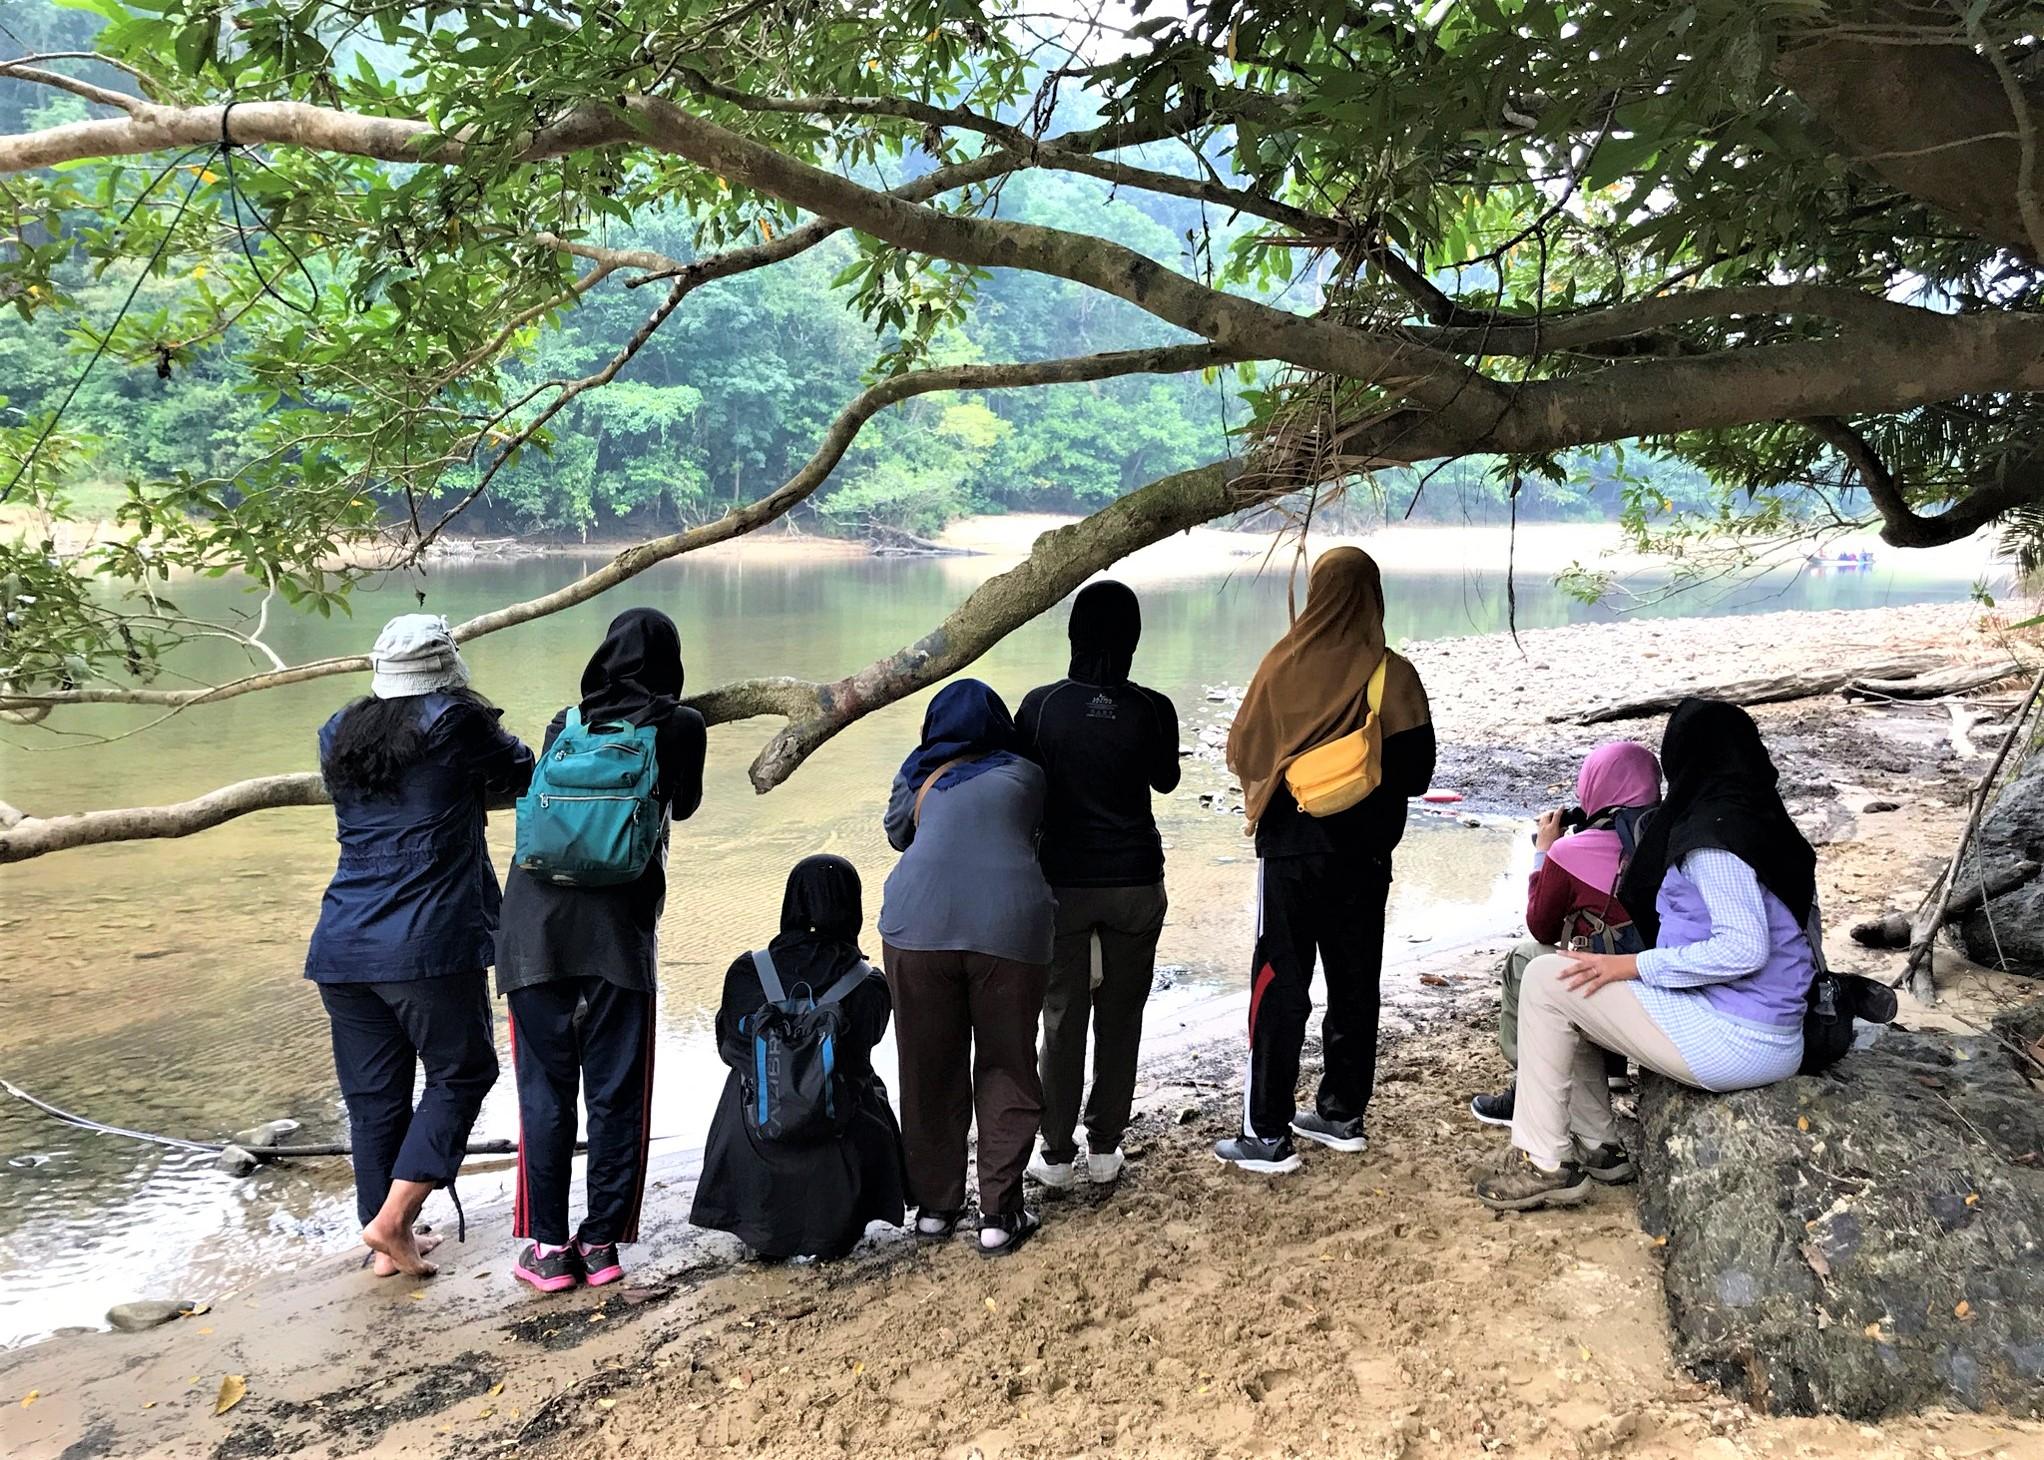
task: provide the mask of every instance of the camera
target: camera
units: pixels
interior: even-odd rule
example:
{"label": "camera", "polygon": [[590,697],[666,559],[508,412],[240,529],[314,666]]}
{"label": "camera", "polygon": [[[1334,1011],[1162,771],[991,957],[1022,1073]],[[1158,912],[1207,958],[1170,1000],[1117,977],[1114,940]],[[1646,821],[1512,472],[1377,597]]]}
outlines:
{"label": "camera", "polygon": [[[1568,806],[1561,810],[1561,826],[1564,834],[1581,830],[1588,824],[1589,816],[1581,806]],[[1529,839],[1537,842],[1538,834],[1537,830],[1529,835]]]}

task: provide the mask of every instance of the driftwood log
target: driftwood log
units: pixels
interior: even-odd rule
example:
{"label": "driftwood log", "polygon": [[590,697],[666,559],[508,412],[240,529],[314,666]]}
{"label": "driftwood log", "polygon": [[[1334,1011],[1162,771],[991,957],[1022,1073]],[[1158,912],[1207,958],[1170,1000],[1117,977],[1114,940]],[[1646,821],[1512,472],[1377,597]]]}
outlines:
{"label": "driftwood log", "polygon": [[[2038,876],[2041,864],[2033,861],[2021,861],[1994,874],[1953,897],[1943,911],[1941,925],[1960,920],[1993,899],[2027,884]],[[1912,939],[1912,922],[1907,914],[1889,913],[1880,917],[1860,922],[1851,929],[1850,935],[1855,942],[1870,948],[1901,950],[1910,947]]]}
{"label": "driftwood log", "polygon": [[1846,699],[1892,700],[1922,700],[1967,693],[2014,677],[2024,672],[2024,667],[2013,659],[1989,664],[1957,666],[1902,679],[1854,678],[1840,691]]}
{"label": "driftwood log", "polygon": [[[1942,656],[1917,654],[1822,667],[1747,680],[1690,685],[1593,707],[1572,715],[1578,724],[1594,724],[1653,716],[1670,711],[1686,697],[1702,696],[1744,705],[1775,703],[1839,693],[1866,698],[1895,699],[1931,699],[1998,682],[2024,671],[2011,660],[1988,665],[1952,666]],[[1558,720],[1572,717],[1566,712],[1549,717]]]}

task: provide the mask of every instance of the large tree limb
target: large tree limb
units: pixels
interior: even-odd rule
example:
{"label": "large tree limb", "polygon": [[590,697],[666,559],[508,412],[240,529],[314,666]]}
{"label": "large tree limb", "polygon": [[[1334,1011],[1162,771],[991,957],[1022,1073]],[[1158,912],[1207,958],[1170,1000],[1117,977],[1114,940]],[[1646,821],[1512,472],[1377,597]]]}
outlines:
{"label": "large tree limb", "polygon": [[0,824],[0,865],[88,845],[111,842],[188,836],[259,809],[322,804],[328,799],[320,776],[312,772],[258,778],[237,782],[187,801],[166,805],[93,811],[45,818],[22,814],[10,825]]}
{"label": "large tree limb", "polygon": [[[1189,344],[1032,362],[947,365],[890,377],[867,388],[840,412],[809,459],[773,492],[714,521],[626,548],[603,566],[550,593],[482,614],[455,627],[454,636],[464,642],[584,603],[668,559],[740,537],[784,515],[822,486],[869,419],[889,406],[919,395],[952,390],[1008,388],[1104,380],[1126,375],[1179,373],[1229,361],[1233,356],[1208,344]],[[21,710],[67,704],[131,704],[180,709],[310,680],[368,671],[365,656],[344,656],[244,677],[212,688],[155,690],[95,687],[39,692],[0,692],[0,710]]]}
{"label": "large tree limb", "polygon": [[1122,245],[1057,229],[1005,220],[963,217],[911,204],[800,161],[661,100],[634,102],[652,143],[776,198],[859,229],[898,247],[981,267],[1025,269],[1071,280],[1125,300],[1157,317],[1250,358],[1270,358],[1359,380],[1399,387],[1436,410],[1472,422],[1493,417],[1508,397],[1502,389],[1446,354],[1375,332],[1350,329],[1329,320],[1295,315],[1251,299],[1210,288]]}
{"label": "large tree limb", "polygon": [[1883,540],[1897,547],[1930,547],[1963,540],[2014,507],[2044,499],[2044,462],[2035,452],[2019,451],[2001,462],[1992,478],[1975,486],[1938,514],[1921,514],[1909,503],[1897,478],[1870,442],[1848,422],[1835,417],[1817,417],[1804,422],[1811,431],[1835,449],[1851,465],[1883,523],[1881,530]]}
{"label": "large tree limb", "polygon": [[[1260,494],[1239,489],[1240,463],[1224,461],[1155,481],[1077,523],[1041,535],[1025,562],[979,586],[938,628],[915,643],[843,679],[825,685],[792,678],[753,679],[719,686],[687,700],[713,725],[769,714],[790,719],[754,760],[750,777],[761,793],[785,780],[814,750],[852,723],[961,669],[1098,572],[1137,549],[1244,506]],[[250,812],[278,807],[320,804],[328,799],[320,777],[312,772],[241,781],[190,801],[165,806],[89,812],[48,818],[25,816],[0,802],[0,864],[106,842],[188,835]]]}
{"label": "large tree limb", "polygon": [[813,706],[777,733],[755,758],[750,773],[755,789],[763,793],[786,780],[820,745],[865,715],[936,683],[972,663],[1006,635],[1059,602],[1093,575],[1141,548],[1250,504],[1256,494],[1238,489],[1243,464],[1229,459],[1160,479],[1112,503],[1080,521],[1042,534],[1023,563],[981,584],[931,633],[843,679],[813,687]]}

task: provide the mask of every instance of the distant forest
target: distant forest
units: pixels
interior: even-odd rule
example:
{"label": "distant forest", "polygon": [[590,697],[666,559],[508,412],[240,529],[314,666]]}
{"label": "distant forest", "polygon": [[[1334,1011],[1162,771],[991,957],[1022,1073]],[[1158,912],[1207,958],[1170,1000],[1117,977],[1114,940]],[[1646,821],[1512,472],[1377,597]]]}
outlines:
{"label": "distant forest", "polygon": [[[707,286],[688,299],[615,383],[578,397],[550,428],[551,450],[526,455],[465,518],[471,532],[617,538],[704,520],[773,489],[803,461],[888,345],[848,308],[849,291],[833,283],[856,252],[843,236],[782,266]],[[930,395],[892,409],[868,426],[805,516],[812,530],[855,530],[875,522],[926,532],[971,512],[1087,512],[1149,480],[1214,458],[1250,415],[1244,375],[1232,370],[1201,376],[1143,377],[1021,391]],[[95,439],[79,502],[114,501],[123,482],[176,475],[230,476],[262,403],[238,387],[232,350],[183,351],[165,378],[152,359],[105,358],[65,414],[64,428]],[[938,362],[1029,360],[1169,342],[1171,330],[1133,306],[1040,274],[997,271],[981,284],[970,324],[941,338]],[[1105,183],[1064,173],[1021,172],[1005,185],[1002,215],[1109,237],[1191,273],[1246,225],[1196,201],[1113,193]],[[1564,459],[1567,482],[1526,479],[1518,505],[1521,520],[1615,519],[1629,472],[1673,509],[1711,511],[1718,497],[1702,473],[1679,463],[1598,452]],[[1407,516],[1425,522],[1504,521],[1508,488],[1488,462],[1471,458],[1428,475],[1403,469],[1357,487],[1330,511],[1348,523]],[[33,417],[61,402],[95,343],[0,313],[0,419]],[[540,332],[516,368],[532,380],[580,376],[598,367],[650,306],[644,292],[604,284],[556,329]],[[26,51],[89,49],[100,17],[43,0],[0,0],[0,37]],[[86,115],[76,98],[0,79],[0,133]],[[60,277],[99,328],[113,320],[135,277],[113,269],[96,277],[81,256]],[[689,219],[676,213],[610,232],[603,242],[691,257]],[[194,280],[168,276],[144,282],[129,321],[146,320]],[[1310,280],[1271,280],[1268,296],[1296,305],[1310,298]],[[445,480],[450,494],[465,485],[458,471]]]}

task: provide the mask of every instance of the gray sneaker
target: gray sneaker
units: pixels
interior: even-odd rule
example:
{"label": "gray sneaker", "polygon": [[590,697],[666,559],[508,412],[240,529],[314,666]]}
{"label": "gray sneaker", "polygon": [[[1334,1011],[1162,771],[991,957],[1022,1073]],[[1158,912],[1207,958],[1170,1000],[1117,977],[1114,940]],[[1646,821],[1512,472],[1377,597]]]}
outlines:
{"label": "gray sneaker", "polygon": [[1565,1162],[1557,1172],[1541,1171],[1523,1151],[1510,1147],[1488,1170],[1473,1182],[1476,1198],[1495,1211],[1525,1211],[1549,1206],[1574,1205],[1588,1199],[1592,1190],[1591,1179],[1575,1162]]}
{"label": "gray sneaker", "polygon": [[1268,1140],[1250,1136],[1239,1136],[1215,1143],[1213,1150],[1217,1160],[1241,1170],[1265,1174],[1286,1174],[1298,1169],[1302,1163],[1289,1136]]}
{"label": "gray sneaker", "polygon": [[1636,1180],[1636,1169],[1627,1152],[1620,1144],[1612,1143],[1587,1148],[1579,1143],[1576,1147],[1576,1161],[1584,1173],[1599,1183],[1610,1185],[1626,1184]]}
{"label": "gray sneaker", "polygon": [[1346,1121],[1334,1121],[1311,1111],[1300,1111],[1290,1122],[1292,1133],[1344,1153],[1361,1153],[1368,1148],[1362,1117]]}

